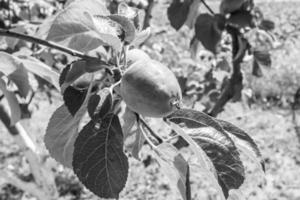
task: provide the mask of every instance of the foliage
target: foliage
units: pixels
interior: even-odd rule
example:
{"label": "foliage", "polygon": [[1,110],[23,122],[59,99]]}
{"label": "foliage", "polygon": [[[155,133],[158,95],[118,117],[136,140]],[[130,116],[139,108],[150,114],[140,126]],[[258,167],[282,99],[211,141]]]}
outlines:
{"label": "foliage", "polygon": [[[18,108],[19,100],[28,96],[30,91],[34,91],[33,81],[28,74],[35,74],[48,82],[61,92],[64,102],[53,114],[48,125],[44,141],[51,156],[66,167],[73,169],[78,178],[90,191],[103,198],[117,198],[126,185],[129,167],[127,156],[131,154],[134,158],[139,159],[139,152],[145,143],[151,147],[159,164],[170,179],[176,183],[175,187],[185,200],[191,199],[190,164],[181,152],[181,147],[155,133],[148,124],[149,118],[145,119],[143,113],[135,113],[124,105],[120,83],[122,76],[131,66],[128,57],[129,48],[136,47],[145,41],[149,35],[149,29],[142,29],[140,11],[123,3],[119,3],[115,14],[109,11],[105,2],[94,0],[82,1],[67,1],[67,5],[48,20],[36,27],[33,32],[43,40],[12,31],[0,30],[3,36],[20,38],[62,51],[72,56],[59,73],[35,57],[34,51],[22,51],[12,54],[1,52],[0,59],[4,61],[0,69],[1,73],[0,86],[2,92],[10,104],[12,125],[21,120],[21,112]],[[271,62],[269,50],[273,47],[272,38],[265,29],[272,29],[272,22],[266,22],[259,10],[255,9],[252,1],[238,1],[234,4],[228,1],[222,0],[220,14],[214,14],[204,1],[201,1],[212,13],[198,15],[191,7],[195,1],[174,1],[170,6],[167,13],[173,27],[178,30],[185,22],[193,18],[195,35],[190,43],[197,47],[201,41],[203,46],[218,56],[221,52],[223,38],[230,39],[232,59],[232,75],[225,85],[221,95],[210,91],[210,97],[217,100],[208,115],[198,110],[180,108],[162,119],[170,129],[167,133],[170,139],[174,135],[193,151],[203,174],[223,199],[228,199],[230,190],[240,188],[245,179],[245,168],[240,157],[240,153],[235,141],[244,140],[252,157],[263,166],[260,153],[255,143],[249,135],[233,125],[215,118],[227,101],[239,95],[242,85],[240,66],[246,53],[253,54],[255,67],[270,66]],[[139,81],[156,81],[155,77],[149,76]],[[157,106],[160,102],[153,98],[151,103]],[[10,47],[16,49],[16,43]],[[141,88],[141,92],[150,88]],[[11,45],[5,38],[6,45]],[[135,138],[128,142],[129,137]],[[20,91],[16,95],[13,91]],[[193,14],[188,16],[190,10]]]}

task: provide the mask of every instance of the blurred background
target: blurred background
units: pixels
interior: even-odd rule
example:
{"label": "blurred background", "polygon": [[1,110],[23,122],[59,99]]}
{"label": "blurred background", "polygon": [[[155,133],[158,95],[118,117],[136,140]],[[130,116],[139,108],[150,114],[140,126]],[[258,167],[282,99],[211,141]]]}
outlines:
{"label": "blurred background", "polygon": [[[300,200],[300,127],[300,83],[300,1],[263,1],[255,0],[256,5],[261,8],[266,18],[275,22],[274,36],[280,46],[272,51],[272,66],[262,68],[259,72],[253,73],[251,58],[244,61],[242,69],[244,77],[242,95],[239,101],[227,103],[223,110],[217,117],[233,123],[246,131],[254,138],[262,152],[263,157],[266,163],[266,172],[264,177],[251,162],[247,162],[247,173],[248,177],[242,188],[243,196],[236,199],[263,200]],[[220,90],[222,81],[230,75],[229,64],[215,59],[212,54],[202,48],[192,54],[190,48],[190,40],[193,34],[185,27],[176,32],[170,25],[166,14],[170,1],[164,0],[154,1],[152,9],[152,17],[150,21],[151,37],[140,47],[154,59],[163,63],[172,69],[181,83],[184,94],[184,102],[186,107],[192,107],[199,110],[204,110],[209,107],[214,95]],[[46,162],[51,168],[55,175],[55,182],[61,199],[99,199],[83,187],[76,178],[72,171],[64,168],[49,157],[43,143],[43,136],[51,115],[62,102],[59,92],[45,83],[38,83],[37,89],[31,103],[26,108],[27,115],[21,123],[44,155]],[[121,193],[120,200],[147,200],[180,199],[170,188],[168,179],[160,172],[158,164],[149,156],[145,147],[142,152],[142,163],[130,158],[131,167],[128,181],[125,190]],[[19,33],[33,33],[34,26],[51,16],[58,10],[63,7],[64,1],[42,0],[23,1],[19,0],[0,0],[0,28],[10,28]],[[8,131],[0,122],[0,170],[6,168],[14,172],[24,183],[32,181],[32,175],[24,154]],[[0,176],[0,200],[30,200],[35,198],[18,188],[8,183],[4,178]],[[61,70],[68,62],[68,56],[57,51],[51,50],[39,52],[39,58],[57,70]],[[192,199],[217,199],[207,186],[205,181],[201,181],[201,176],[196,174],[191,178],[192,184]],[[20,40],[7,40],[0,37],[0,49],[7,52],[16,52],[27,48],[32,50],[32,46]],[[145,0],[133,0],[129,2],[140,8],[147,8],[149,2]],[[219,0],[206,0],[214,11],[218,10]],[[159,123],[153,123],[154,129],[159,129]],[[201,12],[207,12],[202,5]]]}

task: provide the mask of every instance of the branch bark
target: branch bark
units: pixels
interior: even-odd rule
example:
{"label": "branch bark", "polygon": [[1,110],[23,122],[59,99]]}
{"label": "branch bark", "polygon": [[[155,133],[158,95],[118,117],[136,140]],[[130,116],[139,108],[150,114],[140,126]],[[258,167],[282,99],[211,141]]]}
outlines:
{"label": "branch bark", "polygon": [[238,58],[236,58],[237,54],[239,54],[239,43],[238,38],[240,34],[238,29],[234,28],[235,27],[228,26],[227,29],[228,33],[231,35],[232,39],[232,59],[233,71],[231,76],[228,82],[222,92],[219,98],[214,106],[208,114],[211,116],[215,117],[222,111],[224,107],[227,103],[230,100],[237,94],[241,92],[242,88],[242,84],[243,78],[241,71],[241,64],[246,50],[245,48],[241,54],[240,54]]}
{"label": "branch bark", "polygon": [[48,41],[31,36],[24,34],[14,32],[7,30],[0,29],[0,36],[11,37],[16,38],[30,42],[35,43],[51,48],[56,49],[71,55],[74,56],[84,59],[95,59],[95,57],[90,56],[78,51],[60,45],[50,41]]}
{"label": "branch bark", "polygon": [[200,0],[209,12],[213,15],[215,14],[213,10],[211,8],[206,2],[205,0]]}

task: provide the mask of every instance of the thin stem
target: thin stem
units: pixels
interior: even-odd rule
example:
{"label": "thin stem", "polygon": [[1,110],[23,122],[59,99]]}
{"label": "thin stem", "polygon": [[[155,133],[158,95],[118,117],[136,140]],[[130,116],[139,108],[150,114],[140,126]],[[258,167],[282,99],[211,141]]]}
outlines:
{"label": "thin stem", "polygon": [[115,89],[115,87],[120,85],[121,81],[121,80],[117,82],[112,85],[111,85],[109,89],[111,94],[112,94]]}
{"label": "thin stem", "polygon": [[[142,131],[143,136],[145,137],[146,141],[151,147],[152,149],[156,149],[156,146],[148,136],[146,132],[147,131]],[[142,128],[144,127],[140,126],[141,121],[140,118],[137,118],[137,125],[140,129],[144,129]]]}
{"label": "thin stem", "polygon": [[227,32],[231,35],[232,39],[232,59],[233,71],[231,76],[228,82],[222,91],[221,95],[220,96],[214,106],[210,111],[208,114],[211,116],[215,117],[222,111],[224,107],[227,103],[230,100],[237,94],[241,92],[242,82],[243,82],[243,78],[241,70],[241,64],[246,51],[246,47],[237,59],[235,59],[235,58],[238,53],[239,47],[239,43],[238,39],[240,35],[240,34],[239,30],[234,27],[230,26],[226,27]]}
{"label": "thin stem", "polygon": [[11,7],[10,9],[11,4],[10,0],[8,0],[7,4],[8,2],[8,14],[9,24],[9,28],[11,28],[12,22],[11,9]]}
{"label": "thin stem", "polygon": [[175,135],[171,137],[164,141],[167,142],[168,142],[168,143],[175,139],[177,139],[181,136],[176,133],[178,132],[174,132],[178,135]]}
{"label": "thin stem", "polygon": [[56,49],[71,55],[74,56],[85,59],[93,59],[98,58],[90,56],[76,50],[65,47],[50,41],[48,41],[31,36],[25,34],[17,33],[12,31],[0,29],[0,36],[11,37],[21,39],[29,42],[36,43],[41,45],[46,46],[50,48]]}
{"label": "thin stem", "polygon": [[94,85],[95,77],[94,73],[93,73],[91,78],[89,86],[87,91],[87,95],[86,96],[83,104],[81,105],[83,105],[88,102],[92,89]]}
{"label": "thin stem", "polygon": [[212,15],[215,15],[215,13],[205,1],[206,0],[200,0],[207,9]]}
{"label": "thin stem", "polygon": [[124,55],[124,69],[128,68],[127,67],[127,58],[128,46],[127,45],[122,48],[124,48],[123,50],[124,52],[123,51]]}
{"label": "thin stem", "polygon": [[159,143],[163,143],[163,139],[154,132],[150,126],[146,123],[144,119],[140,116],[139,119],[142,124],[148,129],[150,133]]}

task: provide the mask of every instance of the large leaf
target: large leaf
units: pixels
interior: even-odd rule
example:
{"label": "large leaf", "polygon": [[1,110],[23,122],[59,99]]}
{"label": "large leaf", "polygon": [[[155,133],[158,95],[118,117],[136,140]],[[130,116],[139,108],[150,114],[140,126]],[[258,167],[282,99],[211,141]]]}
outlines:
{"label": "large leaf", "polygon": [[170,180],[171,185],[175,184],[183,199],[186,200],[191,200],[191,194],[189,176],[189,165],[175,147],[170,144],[166,143],[162,143],[156,147],[155,151],[158,155],[157,159],[165,175],[166,174]]}
{"label": "large leaf", "polygon": [[[182,128],[177,125],[172,123],[171,128],[180,136],[180,140],[178,141],[184,141],[182,142],[188,144],[191,149],[196,156],[198,161],[197,165],[199,169],[198,173],[205,177],[207,181],[209,181],[212,187],[216,189],[221,196],[221,200],[225,199],[224,195],[221,194],[223,194],[222,189],[216,179],[217,175],[216,170],[209,158],[205,152],[196,142],[196,141],[191,138]],[[178,149],[177,145],[176,146]]]}
{"label": "large leaf", "polygon": [[125,112],[123,116],[124,122],[122,126],[123,131],[124,135],[124,141],[125,149],[129,152],[130,152],[133,157],[138,160],[140,159],[139,157],[139,153],[141,149],[144,144],[145,140],[141,127],[138,120],[137,119],[137,115],[127,107],[126,106]]}
{"label": "large leaf", "polygon": [[100,197],[105,198],[118,198],[119,194],[126,184],[128,173],[128,161],[126,156],[123,151],[123,136],[121,127],[118,116],[111,113],[97,122],[91,121],[82,129],[75,143],[75,147],[73,165],[74,171],[80,180],[87,188]]}
{"label": "large leaf", "polygon": [[171,24],[171,26],[177,30],[179,30],[183,24],[184,24],[187,19],[190,7],[190,5],[192,2],[192,0],[182,0],[184,1],[178,0],[173,0],[171,4],[168,8],[167,12],[168,18]]}
{"label": "large leaf", "polygon": [[232,124],[228,122],[222,120],[218,120],[218,121],[221,125],[228,133],[233,135],[239,139],[245,142],[248,147],[249,148],[253,151],[255,156],[256,156],[260,163],[263,170],[264,171],[265,171],[265,167],[263,158],[262,157],[261,153],[256,143],[255,142],[246,132]]}
{"label": "large leaf", "polygon": [[239,153],[238,153],[237,149],[232,149],[232,147],[226,145],[227,143],[220,135],[215,129],[208,127],[203,127],[196,129],[189,129],[187,132],[192,138],[206,153],[212,162],[216,170],[218,178],[218,181],[223,191],[225,197],[228,198],[229,194],[229,190],[234,189],[238,189],[243,183],[245,178],[245,174],[243,165],[239,157]]}
{"label": "large leaf", "polygon": [[72,168],[72,164],[74,147],[75,140],[78,135],[79,130],[79,124],[87,109],[85,105],[79,110],[75,116],[72,116],[68,109],[65,105],[62,105],[53,113],[48,124],[44,138],[44,140],[46,147],[53,158],[62,164],[67,167]]}
{"label": "large leaf", "polygon": [[47,40],[58,42],[61,44],[77,50],[86,52],[96,48],[101,45],[108,45],[112,46],[116,49],[120,49],[120,43],[118,40],[117,35],[113,35],[113,32],[107,32],[107,29],[112,27],[107,23],[107,20],[99,25],[95,25],[94,21],[92,16],[97,15],[105,16],[109,14],[103,2],[95,0],[87,0],[85,1],[75,1],[68,6],[67,8],[57,15],[53,21],[48,33]]}
{"label": "large leaf", "polygon": [[214,53],[218,52],[217,51],[217,47],[221,39],[223,29],[224,31],[225,23],[225,19],[222,15],[217,15],[213,16],[209,14],[200,14],[197,18],[195,25],[195,37],[202,43],[204,47]]}
{"label": "large leaf", "polygon": [[234,150],[235,147],[233,142],[229,136],[222,127],[217,120],[210,116],[202,112],[190,109],[181,109],[172,113],[171,115],[167,116],[167,119],[174,123],[179,124],[183,124],[185,127],[190,128],[196,128],[205,127],[205,126],[214,128],[219,133],[219,137],[224,139],[221,140],[225,142],[227,146],[231,146]]}
{"label": "large leaf", "polygon": [[[211,130],[211,141],[217,140],[220,143],[218,144],[223,146],[223,150],[221,147],[219,151],[225,151],[225,149],[230,152],[233,158],[230,160],[234,163],[237,164],[238,168],[231,171],[228,169],[226,169],[228,172],[233,174],[237,172],[236,178],[237,180],[230,185],[230,183],[223,183],[229,180],[224,180],[220,183],[220,177],[218,176],[219,183],[222,188],[225,198],[228,196],[228,190],[239,187],[244,180],[239,178],[243,177],[242,171],[243,167],[239,157],[239,153],[232,139],[228,134],[223,128],[217,120],[209,116],[204,113],[198,111],[187,109],[181,109],[176,111],[167,117],[168,120],[174,123],[179,124],[184,127],[185,127],[185,131],[181,131],[181,136],[186,140],[191,147],[195,149],[194,152],[203,153],[199,149],[197,150],[194,144],[190,139],[184,132],[190,133],[191,130],[195,130],[197,131],[201,129],[206,130]],[[217,169],[217,166],[214,164],[217,174],[220,169]],[[199,141],[197,141],[192,137],[195,142],[199,145]],[[201,144],[200,146],[201,148],[205,150]],[[177,132],[180,132],[180,131],[177,127]],[[217,145],[213,146],[217,149]],[[208,155],[209,158],[212,159],[211,156]],[[216,154],[216,151],[212,152]],[[227,177],[225,177],[221,179],[224,179]]]}
{"label": "large leaf", "polygon": [[220,5],[220,12],[224,14],[231,13],[240,9],[246,0],[222,0],[221,4]]}
{"label": "large leaf", "polygon": [[4,95],[9,105],[10,109],[10,125],[13,125],[18,122],[21,118],[21,112],[19,104],[17,99],[14,93],[8,90],[7,87],[7,86],[4,80],[0,78],[0,89]]}

